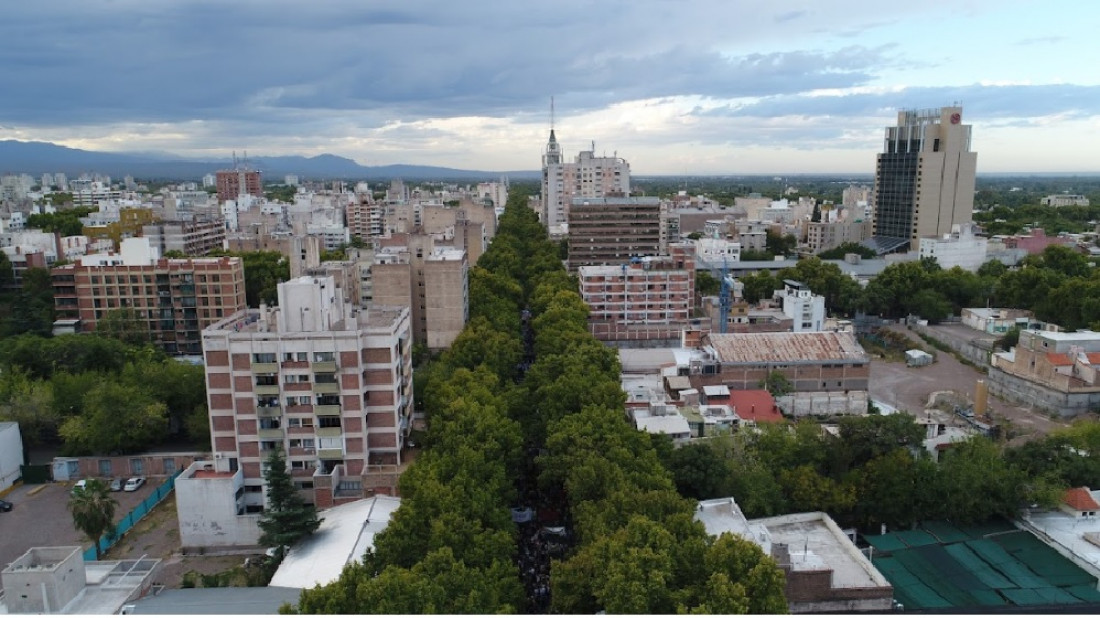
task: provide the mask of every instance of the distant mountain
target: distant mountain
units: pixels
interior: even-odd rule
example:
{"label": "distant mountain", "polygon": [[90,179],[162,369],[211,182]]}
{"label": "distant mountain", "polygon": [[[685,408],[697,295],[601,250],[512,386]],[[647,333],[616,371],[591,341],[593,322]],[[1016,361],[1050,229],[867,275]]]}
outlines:
{"label": "distant mountain", "polygon": [[[0,173],[25,173],[38,176],[44,173],[63,172],[71,178],[83,173],[100,173],[120,178],[126,175],[145,179],[199,180],[203,175],[232,166],[231,159],[196,160],[165,153],[110,153],[76,149],[45,142],[26,142],[7,140],[0,142]],[[277,181],[287,174],[295,174],[304,179],[357,179],[378,181],[399,178],[414,180],[436,179],[443,180],[495,180],[503,176],[515,179],[532,179],[540,177],[539,171],[489,172],[404,164],[381,166],[363,166],[351,159],[329,154],[323,154],[313,157],[291,156],[253,156],[248,159],[249,166],[262,171],[268,181]]]}

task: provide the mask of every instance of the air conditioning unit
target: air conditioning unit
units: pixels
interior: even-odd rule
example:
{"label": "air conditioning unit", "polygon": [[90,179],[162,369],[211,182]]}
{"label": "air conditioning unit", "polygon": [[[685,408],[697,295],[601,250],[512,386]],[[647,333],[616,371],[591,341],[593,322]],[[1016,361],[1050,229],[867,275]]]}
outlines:
{"label": "air conditioning unit", "polygon": [[217,460],[223,459],[224,457],[223,453],[215,453],[213,457]]}

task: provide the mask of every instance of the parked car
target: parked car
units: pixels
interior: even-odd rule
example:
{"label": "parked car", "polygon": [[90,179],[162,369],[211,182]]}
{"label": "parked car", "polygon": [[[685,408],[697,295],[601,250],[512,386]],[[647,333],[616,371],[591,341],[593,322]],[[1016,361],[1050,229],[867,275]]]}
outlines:
{"label": "parked car", "polygon": [[127,480],[123,488],[124,491],[129,492],[137,491],[145,482],[145,477],[141,476],[133,477]]}
{"label": "parked car", "polygon": [[109,487],[111,492],[121,491],[123,486],[123,479],[117,477],[110,480]]}
{"label": "parked car", "polygon": [[12,503],[4,500],[0,500],[0,512],[7,512],[11,511],[13,507]]}
{"label": "parked car", "polygon": [[79,491],[83,491],[86,487],[88,483],[88,479],[81,479],[76,482],[72,488],[71,493],[75,495]]}

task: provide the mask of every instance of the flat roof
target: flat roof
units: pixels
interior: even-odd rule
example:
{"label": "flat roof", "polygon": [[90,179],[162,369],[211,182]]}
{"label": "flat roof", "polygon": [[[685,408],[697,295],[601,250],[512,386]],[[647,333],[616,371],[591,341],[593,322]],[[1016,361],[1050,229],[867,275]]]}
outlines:
{"label": "flat roof", "polygon": [[757,333],[709,334],[706,340],[713,349],[718,360],[725,363],[795,363],[831,361],[848,361],[869,362],[869,358],[852,333],[842,332],[814,332],[784,333]]}
{"label": "flat roof", "polygon": [[132,602],[133,608],[127,613],[150,615],[154,614],[221,615],[256,615],[261,614],[274,615],[285,602],[295,606],[299,601],[302,589],[271,586],[263,587],[194,588],[186,589],[166,589],[155,595],[150,595]]}
{"label": "flat roof", "polygon": [[891,585],[826,513],[818,512],[808,512],[760,519],[750,520],[749,525],[758,524],[766,527],[773,543],[786,544],[790,551],[792,571],[804,570],[811,571],[825,568],[833,570],[832,588],[867,588],[886,587]]}
{"label": "flat roof", "polygon": [[690,434],[690,428],[685,418],[678,413],[661,416],[641,416],[634,418],[638,429],[646,431],[650,433],[659,433],[672,435],[683,434]]}
{"label": "flat roof", "polygon": [[622,373],[657,373],[662,367],[678,364],[674,348],[619,348],[618,352]]}
{"label": "flat roof", "polygon": [[359,560],[367,550],[373,547],[374,537],[387,527],[393,512],[400,506],[400,498],[380,495],[330,508],[319,512],[324,521],[317,531],[291,548],[268,585],[289,588],[309,588],[330,583],[337,579],[346,564]]}
{"label": "flat roof", "polygon": [[1095,576],[1100,575],[1100,539],[1100,519],[1076,517],[1059,510],[1028,512],[1022,519],[1026,527],[1031,527],[1043,533],[1053,541],[1052,545],[1062,553],[1069,553],[1091,566],[1090,573]]}

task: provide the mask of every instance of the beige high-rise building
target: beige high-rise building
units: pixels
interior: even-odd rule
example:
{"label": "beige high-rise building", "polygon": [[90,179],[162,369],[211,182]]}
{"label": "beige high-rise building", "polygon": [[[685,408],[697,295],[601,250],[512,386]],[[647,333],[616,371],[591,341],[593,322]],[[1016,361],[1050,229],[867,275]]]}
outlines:
{"label": "beige high-rise building", "polygon": [[567,223],[571,206],[576,200],[585,198],[624,197],[630,195],[630,166],[626,160],[616,156],[595,156],[594,142],[591,150],[580,152],[572,163],[565,163],[553,129],[552,130],[543,159],[542,204],[542,222],[549,227]]}
{"label": "beige high-rise building", "polygon": [[878,154],[873,198],[874,212],[873,226],[876,246],[882,254],[917,245],[919,238],[950,233],[953,225],[972,222],[977,156],[971,149],[971,126],[962,122],[962,107],[945,107],[940,109],[899,111],[897,126],[886,128],[883,154]]}
{"label": "beige high-rise building", "polygon": [[434,246],[432,237],[423,235],[408,235],[407,245],[382,247],[376,253],[371,271],[373,302],[381,305],[406,306],[411,308],[412,326],[414,341],[424,344],[431,350],[440,350],[449,347],[464,326],[468,318],[468,263],[465,250]]}

